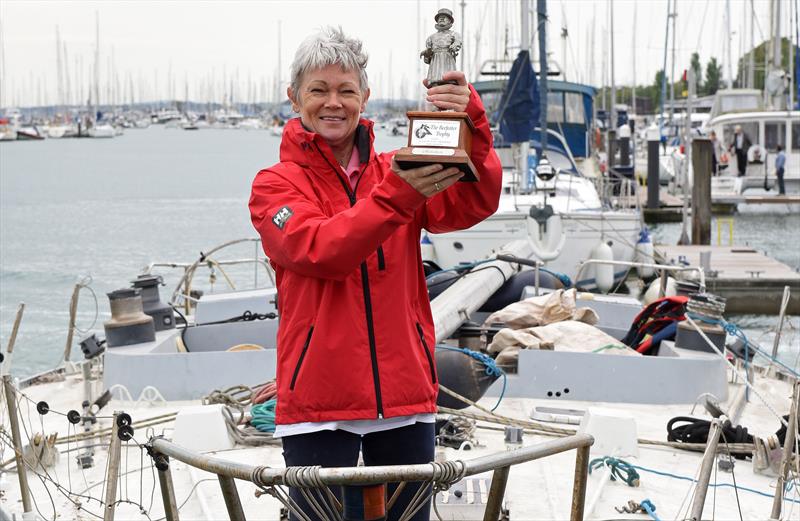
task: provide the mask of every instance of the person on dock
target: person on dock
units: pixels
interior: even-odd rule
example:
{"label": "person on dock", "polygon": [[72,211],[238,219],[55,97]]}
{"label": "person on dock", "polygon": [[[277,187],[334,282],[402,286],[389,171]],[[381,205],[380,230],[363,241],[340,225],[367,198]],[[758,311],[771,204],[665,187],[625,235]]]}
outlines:
{"label": "person on dock", "polygon": [[712,176],[717,176],[719,173],[720,160],[724,150],[719,140],[715,131],[711,130],[709,134],[709,139],[711,143],[712,149],[712,153],[711,157],[712,163]]}
{"label": "person on dock", "polygon": [[786,156],[782,146],[779,144],[776,148],[777,152],[775,160],[775,168],[779,191],[778,195],[785,195],[785,191],[784,176],[785,170]]}
{"label": "person on dock", "polygon": [[[365,465],[417,464],[433,461],[438,380],[435,362],[435,333],[421,257],[420,236],[423,229],[436,233],[469,228],[494,213],[499,203],[502,171],[482,102],[461,71],[449,71],[442,79],[454,82],[427,88],[427,100],[441,110],[466,111],[475,127],[470,156],[480,174],[480,182],[459,183],[460,171],[437,164],[402,171],[393,159],[394,153],[375,153],[373,122],[360,117],[370,95],[366,71],[367,58],[360,40],[346,36],[340,28],[327,27],[307,38],[297,49],[291,68],[291,83],[286,92],[298,117],[286,122],[280,148],[280,163],[259,172],[254,180],[249,207],[252,220],[276,274],[280,319],[277,344],[277,403],[275,436],[281,438],[286,466],[355,467],[361,451]],[[388,514],[388,519],[397,519],[419,489],[419,484],[408,484]],[[290,497],[315,519],[300,490],[290,489]],[[417,521],[429,520],[429,502],[410,519]]]}
{"label": "person on dock", "polygon": [[747,163],[747,153],[752,144],[751,140],[743,131],[741,125],[735,125],[734,132],[733,141],[728,149],[735,154],[737,162],[738,176],[740,177],[745,176]]}

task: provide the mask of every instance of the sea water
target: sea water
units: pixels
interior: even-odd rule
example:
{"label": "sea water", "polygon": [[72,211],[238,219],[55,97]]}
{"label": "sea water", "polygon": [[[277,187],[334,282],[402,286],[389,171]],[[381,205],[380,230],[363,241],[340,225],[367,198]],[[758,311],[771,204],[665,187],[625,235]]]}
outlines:
{"label": "sea water", "polygon": [[[26,305],[15,348],[12,372],[23,377],[57,366],[63,355],[69,323],[69,306],[74,284],[90,276],[92,288],[80,291],[75,341],[92,331],[102,332],[102,323],[110,317],[106,293],[126,286],[151,262],[192,263],[211,248],[234,239],[255,237],[247,206],[252,181],[257,171],[277,162],[280,139],[265,131],[203,129],[196,132],[154,125],[146,130],[132,129],[113,139],[70,139],[0,143],[0,339],[4,351],[20,301]],[[800,254],[795,242],[786,237],[800,229],[800,215],[784,216],[737,216],[734,242],[762,249],[794,268],[800,268]],[[198,270],[193,286],[206,291],[226,289],[226,274],[238,290],[254,286],[266,274],[246,265],[219,270]],[[770,329],[778,322],[775,317],[745,316],[736,318],[750,335],[771,347]],[[794,317],[787,326],[782,346],[782,358],[795,365],[800,337],[795,334],[798,321]],[[183,269],[156,268],[155,272],[164,276],[161,300],[170,300]],[[405,144],[406,137],[392,137],[378,130],[375,143],[378,151],[395,149]],[[654,229],[656,239],[675,242],[680,229],[673,225],[662,225]],[[223,258],[252,258],[256,252],[253,242],[237,246]],[[78,348],[72,346],[72,359],[82,358]]]}

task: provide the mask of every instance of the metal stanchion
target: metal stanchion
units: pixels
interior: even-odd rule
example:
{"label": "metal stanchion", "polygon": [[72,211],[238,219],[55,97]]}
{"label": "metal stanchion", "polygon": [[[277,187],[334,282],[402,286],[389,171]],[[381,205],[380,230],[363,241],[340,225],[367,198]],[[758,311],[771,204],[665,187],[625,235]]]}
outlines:
{"label": "metal stanchion", "polygon": [[32,506],[31,495],[27,477],[27,471],[23,457],[16,398],[16,391],[11,380],[11,376],[6,374],[2,376],[4,390],[9,412],[9,419],[14,447],[15,456],[17,471],[20,487],[20,493],[23,505],[23,513],[32,512]]}
{"label": "metal stanchion", "polygon": [[113,521],[115,513],[118,477],[119,472],[121,448],[121,441],[118,435],[119,427],[117,422],[120,412],[115,410],[113,417],[113,421],[111,435],[111,439],[108,452],[108,467],[106,479],[106,491],[105,502],[104,521]]}

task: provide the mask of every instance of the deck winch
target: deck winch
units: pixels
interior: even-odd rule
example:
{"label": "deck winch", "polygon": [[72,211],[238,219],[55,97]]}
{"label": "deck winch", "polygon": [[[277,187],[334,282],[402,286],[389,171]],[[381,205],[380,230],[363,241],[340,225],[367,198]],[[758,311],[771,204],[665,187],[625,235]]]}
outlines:
{"label": "deck winch", "polygon": [[174,312],[170,306],[160,301],[160,298],[158,286],[163,284],[163,278],[157,275],[143,274],[138,276],[135,280],[131,281],[132,287],[141,289],[141,295],[143,310],[145,314],[153,317],[155,330],[159,331],[171,329],[175,328]]}
{"label": "deck winch", "polygon": [[112,316],[110,320],[104,323],[104,328],[108,347],[122,346],[146,342],[155,341],[155,329],[153,317],[144,314],[140,288],[125,288],[113,291],[107,294],[109,299]]}

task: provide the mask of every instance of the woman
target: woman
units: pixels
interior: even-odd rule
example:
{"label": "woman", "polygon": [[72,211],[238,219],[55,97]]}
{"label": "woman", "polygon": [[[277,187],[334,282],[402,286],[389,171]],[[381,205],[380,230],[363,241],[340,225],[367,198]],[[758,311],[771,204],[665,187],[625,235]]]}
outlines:
{"label": "woman", "polygon": [[[253,185],[249,211],[277,277],[280,320],[278,337],[276,437],[282,437],[286,465],[356,466],[360,449],[366,465],[430,463],[434,450],[434,417],[438,387],[434,358],[434,330],[420,254],[420,231],[442,232],[470,227],[496,211],[500,192],[501,166],[492,146],[490,130],[480,99],[459,71],[448,74],[456,83],[429,88],[427,100],[439,108],[466,111],[475,125],[471,157],[480,174],[480,183],[457,183],[462,174],[456,169],[434,165],[401,171],[393,161],[393,153],[377,154],[373,148],[373,122],[360,118],[369,97],[366,70],[367,57],[359,40],[349,38],[339,29],[327,28],[303,41],[296,53],[287,94],[299,116],[285,124],[279,163],[258,173]],[[389,516],[396,519],[416,489],[407,486]],[[429,514],[427,506],[413,519],[426,520]],[[294,500],[303,503],[298,491],[291,491]]]}

